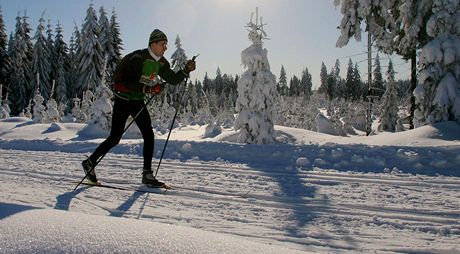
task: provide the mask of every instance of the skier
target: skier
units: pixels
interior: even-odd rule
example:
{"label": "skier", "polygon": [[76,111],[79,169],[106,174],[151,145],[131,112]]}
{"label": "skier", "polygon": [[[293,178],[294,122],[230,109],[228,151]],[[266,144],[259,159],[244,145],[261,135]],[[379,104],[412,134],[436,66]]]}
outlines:
{"label": "skier", "polygon": [[143,152],[143,161],[142,183],[151,186],[161,187],[165,184],[156,179],[153,173],[151,166],[154,148],[154,134],[151,125],[151,120],[143,98],[145,94],[157,94],[161,92],[162,85],[159,77],[172,85],[176,85],[183,81],[196,67],[194,60],[189,60],[186,64],[184,69],[177,72],[172,71],[169,63],[163,56],[167,48],[167,37],[162,31],[155,29],[150,35],[148,44],[148,48],[137,50],[125,56],[118,65],[113,75],[114,101],[112,120],[112,127],[109,137],[97,147],[95,151],[87,159],[82,162],[83,169],[88,179],[92,182],[97,183],[95,168],[101,157],[105,155],[109,150],[118,144],[123,134],[126,122],[129,116],[135,117],[138,112],[140,112],[135,121],[141,132],[144,141]]}

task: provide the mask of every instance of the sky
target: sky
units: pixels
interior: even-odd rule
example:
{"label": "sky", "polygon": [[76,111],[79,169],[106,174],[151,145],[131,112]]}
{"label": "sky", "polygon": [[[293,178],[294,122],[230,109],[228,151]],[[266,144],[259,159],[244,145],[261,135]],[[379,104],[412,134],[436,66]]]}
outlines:
{"label": "sky", "polygon": [[[308,68],[313,78],[314,87],[318,87],[321,63],[324,62],[329,72],[338,58],[341,64],[341,76],[345,77],[349,58],[359,64],[362,78],[367,79],[367,48],[365,43],[351,39],[348,45],[342,48],[336,48],[335,44],[339,35],[338,27],[341,20],[340,9],[335,7],[332,0],[182,0],[92,0],[93,5],[99,16],[99,9],[102,5],[108,13],[109,19],[113,8],[117,14],[123,43],[123,56],[137,49],[147,47],[149,33],[157,28],[165,32],[169,39],[168,50],[165,55],[168,60],[176,48],[174,43],[177,36],[181,38],[182,46],[189,58],[197,54],[197,69],[192,75],[191,79],[202,80],[206,72],[210,78],[214,78],[218,66],[224,74],[241,75],[245,69],[241,64],[241,52],[251,44],[246,26],[252,14],[258,6],[260,16],[262,16],[269,39],[264,42],[264,46],[267,50],[272,73],[278,77],[282,64],[285,68],[289,79],[294,75],[301,77],[303,69]],[[90,1],[74,0],[0,0],[0,4],[8,34],[14,31],[15,19],[19,11],[22,17],[25,9],[32,29],[31,37],[34,35],[40,17],[45,11],[45,18],[49,19],[54,29],[58,21],[63,26],[65,39],[67,43],[76,23],[81,29]],[[409,65],[398,57],[381,54],[382,73],[385,73],[388,59],[392,58],[398,78],[409,78]],[[364,39],[368,35],[362,34]]]}

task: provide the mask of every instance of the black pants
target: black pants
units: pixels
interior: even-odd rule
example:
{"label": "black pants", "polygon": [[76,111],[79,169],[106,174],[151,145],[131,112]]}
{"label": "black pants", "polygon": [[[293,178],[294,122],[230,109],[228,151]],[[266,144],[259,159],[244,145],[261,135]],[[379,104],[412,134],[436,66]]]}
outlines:
{"label": "black pants", "polygon": [[[93,154],[90,157],[90,161],[94,163],[98,161],[100,157],[109,152],[112,148],[118,144],[123,134],[126,123],[129,116],[135,117],[138,112],[145,106],[144,101],[127,101],[116,97],[114,103],[112,119],[112,128],[109,137],[97,147]],[[152,129],[150,116],[147,109],[145,107],[134,121],[140,130],[144,141],[143,152],[144,163],[143,166],[144,170],[151,170],[151,165],[154,148],[154,134]]]}

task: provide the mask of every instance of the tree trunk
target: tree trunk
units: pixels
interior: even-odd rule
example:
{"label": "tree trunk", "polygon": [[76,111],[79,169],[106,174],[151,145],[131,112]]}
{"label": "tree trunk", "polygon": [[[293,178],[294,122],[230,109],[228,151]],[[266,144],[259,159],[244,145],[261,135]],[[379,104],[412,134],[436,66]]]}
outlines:
{"label": "tree trunk", "polygon": [[414,114],[416,106],[415,104],[415,100],[414,91],[416,87],[417,83],[416,72],[416,52],[414,51],[411,55],[410,57],[411,61],[411,73],[410,94],[411,92],[410,99],[410,117],[409,119],[410,129],[414,129]]}

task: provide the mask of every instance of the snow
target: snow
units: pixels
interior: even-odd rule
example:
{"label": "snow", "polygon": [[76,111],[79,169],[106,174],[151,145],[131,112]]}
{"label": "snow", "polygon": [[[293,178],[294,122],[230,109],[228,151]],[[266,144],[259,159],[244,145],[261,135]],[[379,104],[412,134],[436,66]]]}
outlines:
{"label": "snow", "polygon": [[[158,177],[178,188],[162,194],[149,194],[109,189],[81,187],[72,192],[75,183],[83,177],[79,163],[103,140],[81,132],[85,125],[77,123],[62,123],[40,124],[26,118],[16,117],[0,120],[0,253],[276,253],[460,253],[460,126],[455,122],[445,122],[396,133],[383,132],[373,136],[337,136],[275,125],[278,141],[267,145],[243,144],[235,143],[239,132],[225,127],[215,136],[205,137],[206,126],[188,126],[174,129]],[[104,159],[96,170],[100,180],[116,185],[134,187],[139,186],[142,162],[142,139],[125,138]],[[157,160],[167,134],[156,134],[155,144]]]}
{"label": "snow", "polygon": [[234,253],[255,253],[259,252],[270,253],[284,253],[288,251],[294,253],[302,253],[301,251],[287,250],[281,247],[251,242],[240,237],[236,237],[223,234],[217,234],[196,229],[148,221],[129,220],[112,217],[80,214],[48,209],[36,209],[32,207],[13,205],[0,204],[1,211],[14,211],[14,215],[1,213],[2,236],[0,246],[0,251],[8,252],[12,250],[23,253],[167,253]]}

